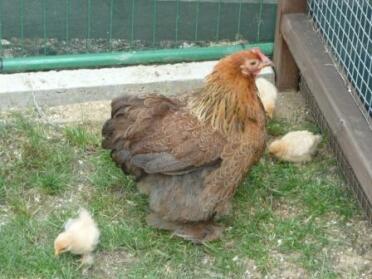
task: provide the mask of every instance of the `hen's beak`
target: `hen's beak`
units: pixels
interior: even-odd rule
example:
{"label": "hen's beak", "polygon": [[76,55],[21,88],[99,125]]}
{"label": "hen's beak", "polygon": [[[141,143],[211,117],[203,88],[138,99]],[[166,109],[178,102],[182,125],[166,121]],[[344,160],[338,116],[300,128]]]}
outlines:
{"label": "hen's beak", "polygon": [[269,66],[274,67],[274,63],[266,56],[263,54],[261,54],[260,57],[261,58],[260,69],[264,68]]}
{"label": "hen's beak", "polygon": [[266,61],[262,61],[260,67],[260,69],[264,68],[269,66],[274,67],[274,63],[269,59]]}
{"label": "hen's beak", "polygon": [[253,51],[257,53],[261,61],[260,65],[260,69],[265,68],[263,67],[267,67],[269,66],[274,67],[274,65],[272,61],[264,54],[262,52],[259,48],[255,48]]}

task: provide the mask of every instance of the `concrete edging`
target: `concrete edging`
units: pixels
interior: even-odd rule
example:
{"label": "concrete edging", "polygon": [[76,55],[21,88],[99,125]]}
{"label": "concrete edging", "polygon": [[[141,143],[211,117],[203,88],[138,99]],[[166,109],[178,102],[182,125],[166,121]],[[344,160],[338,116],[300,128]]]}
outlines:
{"label": "concrete edging", "polygon": [[[111,99],[118,96],[125,95],[138,95],[152,93],[157,93],[167,95],[176,95],[191,91],[201,86],[205,76],[209,74],[212,70],[217,61],[209,61],[207,62],[201,62],[170,64],[165,65],[135,66],[116,68],[88,69],[40,72],[9,74],[0,74],[0,110],[6,110],[10,108],[22,108],[36,105],[43,106],[52,106],[63,105],[82,102]],[[263,71],[262,75],[272,81],[274,78],[274,72],[270,69]]]}
{"label": "concrete edging", "polygon": [[45,106],[43,105],[51,106],[68,104],[89,101],[111,99],[119,95],[148,93],[177,94],[189,91],[201,85],[204,77],[211,71],[216,62],[212,61],[210,62],[188,63],[182,63],[170,65],[137,66],[117,68],[92,69],[24,73],[10,74],[4,74],[0,75],[0,110],[4,110],[15,107],[20,108],[36,105]]}

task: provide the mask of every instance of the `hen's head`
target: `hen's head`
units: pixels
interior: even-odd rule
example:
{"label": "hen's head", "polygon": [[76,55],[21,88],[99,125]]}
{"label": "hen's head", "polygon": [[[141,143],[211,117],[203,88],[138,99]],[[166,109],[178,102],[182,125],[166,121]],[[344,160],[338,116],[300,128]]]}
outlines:
{"label": "hen's head", "polygon": [[211,125],[214,128],[224,133],[237,132],[244,130],[247,123],[253,120],[260,123],[264,126],[265,122],[265,116],[263,108],[258,99],[255,78],[264,67],[273,65],[270,59],[263,54],[260,49],[256,48],[249,50],[238,52],[221,59],[216,65],[212,73],[207,78],[207,82],[205,86],[198,95],[189,102],[189,106],[194,115],[200,120]]}
{"label": "hen's head", "polygon": [[255,78],[263,68],[269,66],[273,66],[273,62],[266,56],[262,52],[259,48],[254,48],[249,50],[239,52],[228,57],[227,57],[230,61],[232,66],[235,68],[234,70],[240,71],[243,76],[248,77]]}

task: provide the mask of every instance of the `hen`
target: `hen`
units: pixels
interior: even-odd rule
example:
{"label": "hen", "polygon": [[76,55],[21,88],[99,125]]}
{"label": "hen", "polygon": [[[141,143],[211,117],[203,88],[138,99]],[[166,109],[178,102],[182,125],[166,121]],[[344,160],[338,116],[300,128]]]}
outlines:
{"label": "hen", "polygon": [[154,227],[171,231],[176,235],[196,243],[219,239],[223,229],[214,223],[215,219],[229,212],[231,198],[250,167],[258,161],[262,155],[265,147],[265,113],[256,91],[255,78],[261,69],[273,63],[258,49],[251,50],[239,52],[221,59],[211,74],[207,76],[205,85],[198,92],[184,97],[169,97],[154,95],[143,97],[121,97],[112,101],[112,116],[105,124],[102,131],[103,137],[102,148],[110,149],[112,158],[124,172],[135,176],[139,190],[149,195],[150,213],[146,222]]}

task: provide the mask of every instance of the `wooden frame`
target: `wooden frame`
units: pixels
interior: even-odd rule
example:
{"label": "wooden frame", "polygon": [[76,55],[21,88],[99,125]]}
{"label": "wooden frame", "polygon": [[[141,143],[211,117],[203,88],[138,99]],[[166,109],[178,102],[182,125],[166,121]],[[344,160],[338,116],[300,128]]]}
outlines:
{"label": "wooden frame", "polygon": [[297,66],[288,48],[288,46],[284,39],[280,28],[283,16],[286,14],[295,13],[305,13],[307,10],[307,0],[279,0],[278,4],[277,13],[276,26],[275,37],[274,58],[274,62],[276,69],[277,78],[276,85],[280,91],[290,89],[298,88],[299,75],[299,71]]}
{"label": "wooden frame", "polygon": [[[288,56],[280,59],[281,66],[291,66],[286,59],[290,58],[290,62],[294,64],[301,72],[301,81],[307,85],[306,99],[312,99],[317,112],[314,119],[322,119],[319,124],[328,133],[332,149],[334,150],[338,161],[349,185],[356,195],[370,222],[372,222],[372,147],[371,143],[372,131],[358,106],[349,92],[342,77],[336,67],[329,67],[334,63],[329,53],[325,48],[320,35],[314,31],[313,26],[307,15],[303,13],[282,15],[280,28],[281,36],[288,48]],[[290,76],[283,80],[289,85],[293,83],[297,88],[297,76]],[[288,73],[288,69],[281,74]]]}

